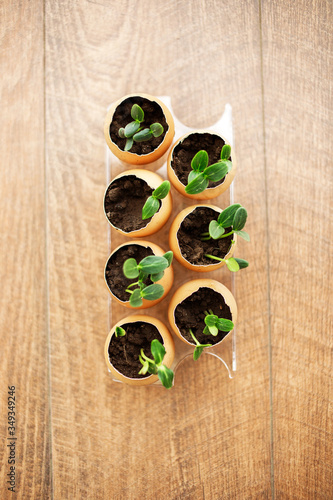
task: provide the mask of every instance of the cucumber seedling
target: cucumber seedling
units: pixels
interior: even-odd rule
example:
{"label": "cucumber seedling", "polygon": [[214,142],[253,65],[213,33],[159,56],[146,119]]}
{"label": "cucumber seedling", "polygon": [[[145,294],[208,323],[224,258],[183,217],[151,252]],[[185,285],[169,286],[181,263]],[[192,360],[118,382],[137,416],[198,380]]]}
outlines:
{"label": "cucumber seedling", "polygon": [[213,345],[211,344],[201,344],[196,338],[193,333],[191,329],[189,329],[189,331],[196,345],[195,349],[193,353],[193,359],[196,360],[199,358],[203,351],[205,347],[210,347]]}
{"label": "cucumber seedling", "polygon": [[[243,231],[247,218],[247,210],[239,204],[232,204],[221,212],[216,220],[212,220],[209,225],[209,231],[201,234],[201,241],[208,241],[211,239],[216,240],[224,238],[233,234],[237,234],[247,241],[251,241],[247,231]],[[245,260],[236,258],[223,259],[210,254],[205,254],[205,257],[214,260],[225,263],[230,271],[236,272],[240,269],[248,267],[249,263]],[[226,228],[231,228],[231,230],[226,233]]]}
{"label": "cucumber seedling", "polygon": [[142,209],[142,220],[145,220],[153,216],[158,210],[160,206],[160,200],[165,198],[168,194],[170,190],[170,181],[165,181],[160,184],[160,186],[153,191],[151,195],[147,199]]}
{"label": "cucumber seedling", "polygon": [[144,116],[144,112],[140,106],[136,104],[134,104],[131,109],[131,117],[134,119],[124,127],[126,128],[121,127],[118,131],[118,135],[122,138],[126,138],[126,141],[124,150],[129,151],[132,147],[134,142],[140,142],[147,141],[155,137],[159,137],[164,131],[163,126],[159,123],[154,123],[149,126],[149,128],[143,128]]}
{"label": "cucumber seedling", "polygon": [[221,318],[214,314],[212,310],[204,311],[206,315],[204,321],[206,325],[202,333],[209,335],[217,336],[218,331],[229,332],[235,327],[232,321],[227,319]]}
{"label": "cucumber seedling", "polygon": [[151,341],[151,351],[153,359],[147,357],[142,348],[139,356],[140,361],[143,366],[139,372],[139,374],[144,374],[148,373],[157,375],[164,387],[168,389],[172,387],[173,377],[174,379],[174,374],[172,370],[162,363],[165,356],[166,351],[163,345],[156,339]]}
{"label": "cucumber seedling", "polygon": [[121,327],[116,327],[115,330],[115,336],[117,337],[121,337],[126,335],[126,331]]}
{"label": "cucumber seedling", "polygon": [[[201,241],[207,241],[211,239],[215,240],[224,238],[231,235],[235,233],[243,238],[247,241],[250,241],[250,238],[247,232],[242,230],[246,223],[247,217],[247,213],[246,209],[239,204],[233,204],[228,207],[221,212],[216,220],[212,220],[209,225],[209,231],[201,234]],[[225,229],[231,227],[231,230],[226,234]]]}
{"label": "cucumber seedling", "polygon": [[[162,279],[165,269],[171,265],[173,257],[173,252],[170,251],[161,256],[150,255],[142,259],[138,265],[137,261],[133,258],[130,258],[125,261],[123,265],[123,272],[126,278],[131,279],[139,278],[138,280],[128,286],[126,290],[130,295],[129,302],[132,307],[140,307],[143,303],[142,299],[151,300],[151,301],[156,300],[162,297],[164,293],[164,287],[156,282]],[[154,283],[146,286],[145,282],[149,278]],[[131,290],[132,287],[137,287],[133,290]]]}
{"label": "cucumber seedling", "polygon": [[191,161],[191,167],[192,169],[188,176],[188,183],[185,189],[186,194],[197,194],[203,192],[208,186],[210,181],[215,182],[222,180],[231,169],[232,167],[232,163],[229,159],[231,151],[231,147],[225,143],[221,151],[220,160],[208,167],[209,159],[208,153],[204,150],[198,151]]}

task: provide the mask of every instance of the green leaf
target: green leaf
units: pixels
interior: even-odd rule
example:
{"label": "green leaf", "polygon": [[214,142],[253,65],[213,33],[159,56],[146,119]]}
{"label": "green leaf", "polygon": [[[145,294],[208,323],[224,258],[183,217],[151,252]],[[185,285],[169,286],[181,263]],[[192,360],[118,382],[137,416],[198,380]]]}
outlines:
{"label": "green leaf", "polygon": [[141,142],[149,140],[152,138],[152,134],[149,128],[146,128],[138,132],[133,136],[133,140],[137,142]]}
{"label": "green leaf", "polygon": [[243,259],[235,258],[235,259],[239,266],[239,269],[241,269],[245,268],[249,266],[249,262]]}
{"label": "green leaf", "polygon": [[232,226],[234,231],[240,231],[245,225],[247,218],[247,212],[245,208],[243,207],[239,207],[241,208],[238,208],[234,216],[233,222]]}
{"label": "green leaf", "polygon": [[129,302],[131,306],[135,308],[138,307],[142,306],[143,302],[142,303],[141,292],[139,288],[137,290],[136,288],[130,296]]}
{"label": "green leaf", "polygon": [[201,173],[186,186],[185,191],[188,194],[197,194],[202,192],[207,188],[209,183],[208,179],[206,179],[202,173]]}
{"label": "green leaf", "polygon": [[216,322],[218,318],[218,316],[214,315],[206,315],[204,320],[205,324],[209,327],[211,326],[215,326]]}
{"label": "green leaf", "polygon": [[152,192],[152,196],[160,200],[165,198],[168,194],[170,190],[170,182],[168,181],[163,181],[161,185]]}
{"label": "green leaf", "polygon": [[150,130],[152,134],[154,137],[158,137],[162,135],[164,131],[164,130],[163,126],[159,123],[154,123],[150,126]]}
{"label": "green leaf", "polygon": [[126,278],[131,279],[133,279],[139,276],[139,271],[136,260],[133,258],[129,258],[124,262],[123,267],[123,272]]}
{"label": "green leaf", "polygon": [[226,263],[229,270],[233,272],[237,272],[240,268],[238,263],[237,262],[234,258],[230,258],[226,260]]}
{"label": "green leaf", "polygon": [[218,332],[218,328],[215,326],[209,326],[208,329],[209,327],[209,331],[211,335],[216,336],[217,336]]}
{"label": "green leaf", "polygon": [[248,233],[245,231],[235,231],[235,233],[242,237],[244,240],[249,241],[250,241],[250,237]]}
{"label": "green leaf", "polygon": [[191,170],[188,176],[188,184],[194,180],[199,174],[200,176],[200,173],[193,170]]}
{"label": "green leaf", "polygon": [[168,266],[169,268],[171,264],[173,259],[173,252],[171,251],[166,252],[163,256],[168,262]]}
{"label": "green leaf", "polygon": [[225,230],[224,228],[220,226],[216,220],[212,220],[209,225],[209,232],[210,236],[214,239],[218,239],[219,238],[224,234]]}
{"label": "green leaf", "polygon": [[217,220],[219,224],[220,225],[225,228],[229,227],[231,226],[236,212],[241,206],[240,204],[233,204],[228,207],[222,211],[219,215]]}
{"label": "green leaf", "polygon": [[126,335],[126,331],[121,327],[116,327],[115,332],[115,336],[117,337],[121,337]]}
{"label": "green leaf", "polygon": [[228,167],[225,163],[225,160],[222,161],[222,160],[212,165],[211,165],[205,169],[204,174],[206,178],[213,182],[216,182],[222,180],[228,172]]}
{"label": "green leaf", "polygon": [[232,321],[227,319],[222,318],[218,318],[216,325],[219,330],[224,332],[228,332],[232,330],[234,327],[234,325]]}
{"label": "green leaf", "polygon": [[152,256],[148,256],[141,260],[139,267],[145,274],[156,274],[164,270],[165,269],[169,266],[168,260],[161,256],[150,255]]}
{"label": "green leaf", "polygon": [[128,151],[132,148],[133,144],[133,138],[131,137],[126,140],[124,151]]}
{"label": "green leaf", "polygon": [[160,203],[158,199],[157,199],[152,196],[148,197],[142,209],[142,220],[145,220],[153,216],[158,210],[160,206]]}
{"label": "green leaf", "polygon": [[224,160],[228,160],[231,154],[231,146],[227,144],[225,144],[222,149],[221,152],[221,159]]}
{"label": "green leaf", "polygon": [[205,326],[204,331],[203,329],[203,333],[207,335],[211,333],[210,332],[208,326]]}
{"label": "green leaf", "polygon": [[209,158],[208,154],[205,150],[201,150],[196,153],[191,162],[191,167],[193,171],[198,172],[203,172],[208,165]]}
{"label": "green leaf", "polygon": [[155,361],[157,365],[161,364],[163,360],[166,353],[166,351],[164,347],[161,342],[160,343],[157,339],[153,339],[151,343],[151,352]]}
{"label": "green leaf", "polygon": [[196,346],[196,347],[193,353],[193,358],[195,361],[200,357],[202,353],[204,348],[201,346]]}
{"label": "green leaf", "polygon": [[159,272],[161,273],[151,274],[150,277],[151,281],[155,282],[154,283],[162,279],[164,275],[164,271]]}
{"label": "green leaf", "polygon": [[120,138],[125,138],[125,130],[123,127],[118,130],[118,134]]}
{"label": "green leaf", "polygon": [[139,129],[140,127],[140,123],[135,121],[133,121],[126,125],[124,132],[125,137],[129,138],[133,136]]}
{"label": "green leaf", "polygon": [[170,389],[172,386],[174,375],[173,371],[164,365],[162,365],[158,367],[158,376],[162,384],[165,388]]}
{"label": "green leaf", "polygon": [[142,122],[144,119],[144,112],[140,106],[136,104],[134,104],[131,109],[131,116],[133,119],[134,120],[138,122]]}
{"label": "green leaf", "polygon": [[141,292],[141,296],[147,300],[154,300],[158,299],[162,297],[164,293],[164,289],[162,285],[158,284],[153,284],[148,286],[143,290]]}

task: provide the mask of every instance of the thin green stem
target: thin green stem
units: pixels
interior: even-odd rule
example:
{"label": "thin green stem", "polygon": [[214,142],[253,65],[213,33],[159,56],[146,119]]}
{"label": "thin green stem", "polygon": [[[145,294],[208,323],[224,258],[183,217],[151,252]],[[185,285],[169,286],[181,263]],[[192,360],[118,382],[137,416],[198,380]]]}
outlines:
{"label": "thin green stem", "polygon": [[136,281],[138,282],[133,283],[129,285],[128,285],[127,289],[128,289],[134,286],[139,284],[140,282],[141,281]]}
{"label": "thin green stem", "polygon": [[216,239],[221,239],[233,234],[234,232],[234,230],[233,230],[228,233],[223,234],[223,235]]}
{"label": "thin green stem", "polygon": [[204,254],[205,257],[215,260],[222,262],[224,262],[227,260],[220,258],[219,258],[215,256],[208,254]]}
{"label": "thin green stem", "polygon": [[133,294],[133,291],[128,289],[128,287],[125,291],[131,294]]}

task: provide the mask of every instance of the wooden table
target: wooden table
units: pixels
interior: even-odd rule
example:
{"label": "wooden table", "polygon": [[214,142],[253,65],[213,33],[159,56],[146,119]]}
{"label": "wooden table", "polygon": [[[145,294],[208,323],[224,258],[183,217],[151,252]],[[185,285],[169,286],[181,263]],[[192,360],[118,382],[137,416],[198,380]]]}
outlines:
{"label": "wooden table", "polygon": [[[332,71],[332,1],[249,2],[206,0],[187,2],[160,0],[149,2],[102,0],[81,1],[3,0],[1,10],[1,264],[1,354],[1,498],[48,499],[262,499],[333,499],[332,430],[332,284],[332,228],[329,210],[332,203],[332,104],[330,90]],[[138,389],[114,383],[107,374],[102,348],[107,334],[107,292],[103,279],[103,267],[107,258],[106,223],[102,208],[105,180],[103,122],[107,104],[131,91],[147,91],[155,95],[170,95],[178,118],[191,127],[205,127],[217,120],[226,102],[232,103],[238,168],[235,199],[249,210],[247,229],[252,243],[241,242],[239,252],[251,265],[238,276],[238,375],[230,381],[214,359],[205,355],[197,362],[185,361],[173,390]],[[8,491],[7,386],[16,386],[16,496]]]}

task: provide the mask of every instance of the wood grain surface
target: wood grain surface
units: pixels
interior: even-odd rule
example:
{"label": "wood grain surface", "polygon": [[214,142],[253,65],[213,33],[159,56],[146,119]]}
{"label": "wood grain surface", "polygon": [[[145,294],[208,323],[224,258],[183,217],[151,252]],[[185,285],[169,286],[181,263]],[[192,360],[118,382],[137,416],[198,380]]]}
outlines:
{"label": "wood grain surface", "polygon": [[[0,453],[1,498],[13,498],[7,488],[7,385],[17,385],[17,498],[40,499],[156,499],[160,500],[207,499],[332,499],[332,348],[330,271],[332,251],[328,210],[332,202],[332,111],[330,79],[332,72],[332,6],[329,0],[314,2],[242,2],[158,0],[152,3],[113,0],[26,1],[1,4],[2,133],[1,156],[5,180],[1,184],[1,359],[1,435],[4,443]],[[108,256],[107,225],[103,211],[103,197],[106,186],[103,123],[108,104],[123,95],[138,91],[171,96],[175,115],[188,126],[202,128],[216,122],[228,101],[232,106],[238,170],[235,182],[235,200],[247,208],[251,243],[240,242],[237,255],[249,260],[251,266],[237,275],[237,299],[239,310],[237,341],[238,371],[231,381],[213,356],[203,356],[196,363],[187,359],[177,373],[176,384],[169,392],[159,387],[134,388],[111,381],[102,355],[108,327],[108,293],[102,273]]]}
{"label": "wood grain surface", "polygon": [[[41,1],[31,2],[20,2],[2,3],[0,9],[1,26],[0,31],[1,115],[0,126],[1,148],[1,168],[0,197],[1,231],[0,273],[1,279],[0,308],[0,343],[1,416],[0,425],[1,440],[0,457],[0,498],[50,498],[52,473],[49,410],[49,375],[47,304],[46,249],[45,222],[46,218],[44,164],[44,86],[43,5]],[[8,429],[8,386],[15,386],[15,435],[11,436]],[[15,437],[15,493],[8,491],[10,467],[8,463],[12,440],[8,437]]]}
{"label": "wood grain surface", "polygon": [[[269,233],[269,249],[272,344],[274,466],[276,498],[309,498],[324,499],[333,498],[332,411],[332,240],[330,233],[332,226],[332,145],[333,123],[331,94],[332,62],[332,2],[301,2],[281,5],[272,11],[265,3],[262,8],[266,150]],[[309,151],[315,147],[313,162],[309,157]]]}

